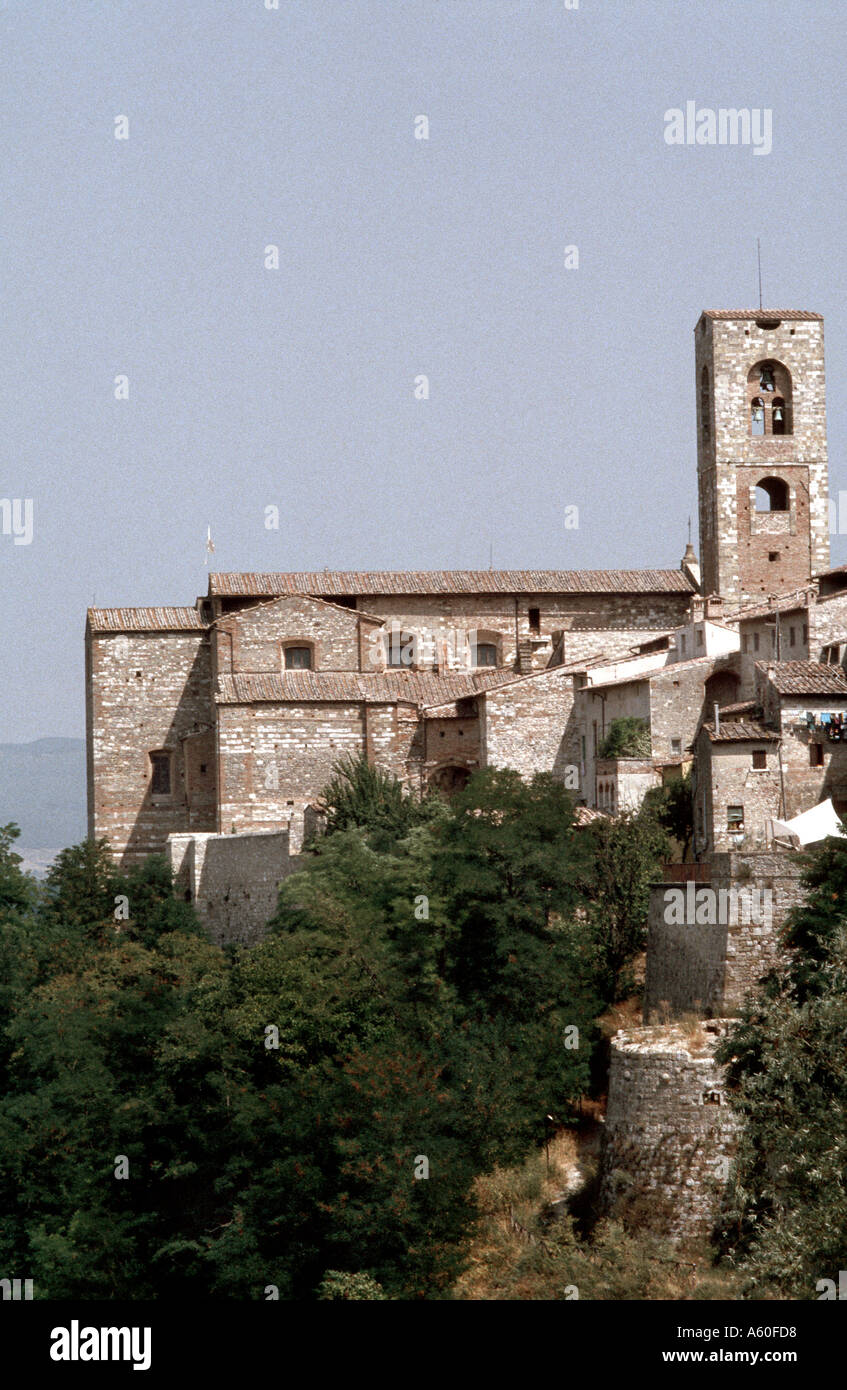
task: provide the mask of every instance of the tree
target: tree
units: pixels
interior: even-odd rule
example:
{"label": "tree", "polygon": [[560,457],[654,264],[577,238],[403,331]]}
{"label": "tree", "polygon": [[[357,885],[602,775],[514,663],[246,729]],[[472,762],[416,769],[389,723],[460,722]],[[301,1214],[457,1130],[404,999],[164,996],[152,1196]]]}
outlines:
{"label": "tree", "polygon": [[723,1221],[723,1246],[748,1277],[748,1291],[755,1297],[766,1291],[786,1298],[817,1298],[819,1280],[838,1279],[838,1271],[847,1268],[847,1073],[847,845],[831,839],[809,857],[805,876],[806,900],[791,916],[784,933],[787,962],[765,980],[717,1054],[727,1068],[732,1103],[744,1125]]}
{"label": "tree", "polygon": [[326,835],[357,826],[379,837],[380,842],[387,845],[401,838],[416,825],[424,823],[438,814],[437,797],[422,801],[404,788],[401,782],[386,769],[368,762],[366,758],[347,756],[335,763],[331,779],[321,794],[320,806],[326,816]]}
{"label": "tree", "polygon": [[19,869],[22,859],[12,848],[15,841],[20,835],[20,828],[16,823],[12,822],[0,827],[0,914],[23,911],[34,903],[37,893],[37,887],[34,879]]}
{"label": "tree", "polygon": [[589,865],[581,880],[582,897],[596,949],[598,970],[605,999],[611,1003],[631,992],[633,984],[627,968],[645,945],[650,886],[659,876],[659,866],[668,856],[670,848],[668,837],[648,808],[638,813],[625,813],[613,820],[599,819],[582,830],[591,854]]}
{"label": "tree", "polygon": [[692,844],[694,825],[694,811],[690,769],[682,775],[673,778],[661,787],[649,790],[643,804],[646,811],[652,813],[659,824],[680,846],[680,858],[685,863]]}
{"label": "tree", "polygon": [[599,758],[649,758],[651,754],[651,739],[649,722],[642,718],[631,716],[612,719],[608,732],[599,749]]}

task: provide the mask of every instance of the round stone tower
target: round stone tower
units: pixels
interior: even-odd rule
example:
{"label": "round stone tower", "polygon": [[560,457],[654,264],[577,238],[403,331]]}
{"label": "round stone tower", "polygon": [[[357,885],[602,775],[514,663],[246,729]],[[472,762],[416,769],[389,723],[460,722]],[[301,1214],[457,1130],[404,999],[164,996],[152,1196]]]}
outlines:
{"label": "round stone tower", "polygon": [[709,1235],[716,1218],[738,1132],[738,1121],[726,1101],[723,1072],[714,1059],[714,1051],[729,1024],[718,1019],[692,1023],[644,1027],[617,1034],[612,1042],[607,1115],[601,1174],[600,1210],[629,1224],[646,1224],[656,1232],[681,1241]]}

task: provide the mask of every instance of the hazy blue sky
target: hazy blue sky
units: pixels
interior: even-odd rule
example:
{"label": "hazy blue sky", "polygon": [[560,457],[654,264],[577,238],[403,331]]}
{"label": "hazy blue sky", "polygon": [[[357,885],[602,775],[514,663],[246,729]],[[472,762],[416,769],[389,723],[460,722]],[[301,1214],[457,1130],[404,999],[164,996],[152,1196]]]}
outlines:
{"label": "hazy blue sky", "polygon": [[[277,11],[260,0],[0,0],[1,498],[33,498],[35,533],[28,547],[0,534],[0,742],[83,733],[83,639],[85,606],[191,603],[205,587],[204,540],[211,525],[217,569],[462,568],[495,567],[677,566],[696,505],[692,330],[702,307],[748,307],[757,302],[755,236],[762,236],[765,305],[813,309],[826,315],[831,492],[843,487],[847,305],[845,301],[844,3],[656,0],[490,0],[281,0]],[[772,109],[774,149],[666,146],[663,114],[686,104]],[[416,374],[430,376],[430,400],[413,398]],[[116,374],[129,375],[130,400],[114,400]],[[280,270],[264,269],[266,245],[280,246]],[[279,531],[264,529],[266,506],[280,507]],[[567,244],[579,246],[579,270],[563,268]],[[414,139],[415,116],[429,118],[430,140]],[[129,141],[113,138],[117,115],[129,117]],[[564,529],[567,505],[579,506],[580,529]],[[834,540],[833,560],[847,559],[845,538]]]}

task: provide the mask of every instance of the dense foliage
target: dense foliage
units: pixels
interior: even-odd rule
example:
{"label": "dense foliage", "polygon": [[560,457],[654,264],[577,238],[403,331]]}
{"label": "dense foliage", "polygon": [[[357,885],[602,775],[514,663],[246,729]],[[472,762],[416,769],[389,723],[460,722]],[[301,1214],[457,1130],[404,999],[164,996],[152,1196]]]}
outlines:
{"label": "dense foliage", "polygon": [[632,716],[624,716],[612,720],[609,729],[598,750],[598,755],[602,758],[649,758],[651,754],[651,742],[650,727],[648,721],[640,717]]}
{"label": "dense foliage", "polygon": [[21,874],[13,849],[15,826],[0,834],[0,1262],[10,1277],[33,1278],[37,1297],[128,1298],[195,1296],[284,1299],[448,1296],[462,1264],[475,1217],[474,1180],[497,1164],[520,1162],[545,1133],[546,1115],[564,1123],[589,1084],[599,1014],[612,999],[637,938],[625,923],[642,921],[643,846],[630,873],[626,836],[608,846],[574,825],[572,805],[560,783],[541,775],[528,784],[511,772],[482,772],[450,802],[406,806],[391,779],[371,780],[349,765],[327,791],[328,825],[300,871],[285,882],[269,936],[252,948],[223,952],[205,937],[190,906],[176,897],[167,864],[156,857],[128,874],[117,873],[105,842],[87,841],[60,854],[43,887]]}
{"label": "dense foliage", "polygon": [[768,978],[723,1046],[737,1108],[745,1124],[725,1220],[724,1244],[748,1277],[748,1291],[760,1298],[765,1290],[777,1296],[806,1299],[819,1297],[821,1280],[838,1282],[839,1271],[847,1269],[847,903],[847,844],[832,839],[808,857],[805,903],[793,913],[786,930],[787,964]]}

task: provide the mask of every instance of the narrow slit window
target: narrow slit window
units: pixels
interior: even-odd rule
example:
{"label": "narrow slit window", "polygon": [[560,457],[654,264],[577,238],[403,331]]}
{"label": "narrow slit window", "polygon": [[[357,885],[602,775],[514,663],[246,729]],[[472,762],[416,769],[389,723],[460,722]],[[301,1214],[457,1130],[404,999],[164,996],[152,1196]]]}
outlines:
{"label": "narrow slit window", "polygon": [[151,791],[152,795],[167,796],[171,795],[171,755],[167,752],[155,752],[150,754],[151,772]]}

